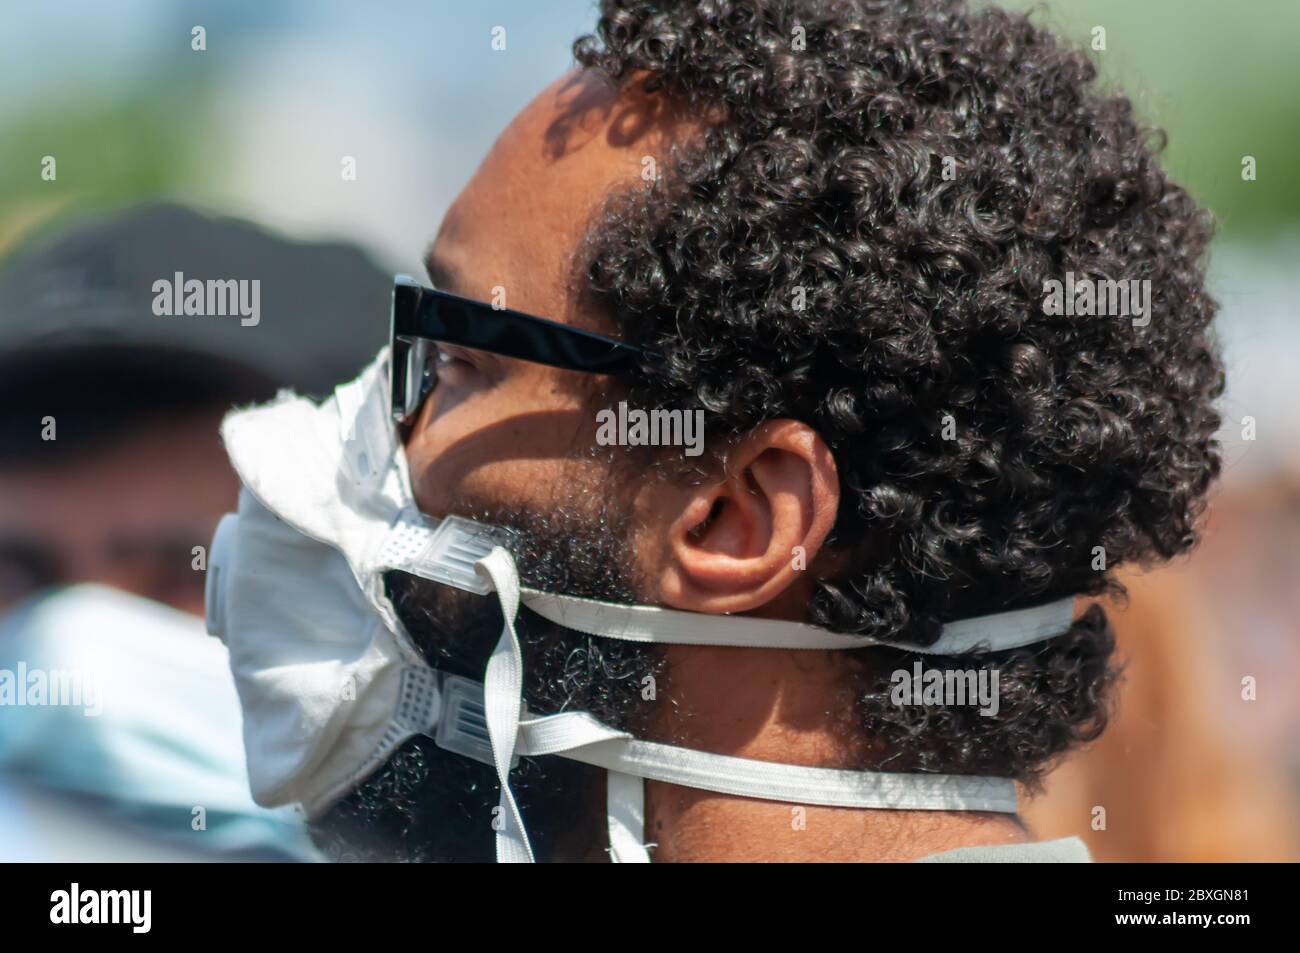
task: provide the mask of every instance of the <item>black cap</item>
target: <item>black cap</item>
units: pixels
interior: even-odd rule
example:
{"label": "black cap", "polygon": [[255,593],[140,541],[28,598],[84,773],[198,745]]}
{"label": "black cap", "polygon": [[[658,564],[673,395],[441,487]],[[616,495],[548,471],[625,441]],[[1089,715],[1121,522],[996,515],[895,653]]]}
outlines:
{"label": "black cap", "polygon": [[[246,372],[251,378],[320,397],[356,374],[387,340],[391,277],[352,244],[289,241],[243,220],[211,217],[177,205],[157,204],[77,222],[73,227],[45,229],[0,265],[0,372],[36,362],[56,367],[61,355],[92,353],[126,370],[145,361],[165,362],[173,358]],[[259,281],[257,322],[239,314],[166,316],[154,313],[177,301],[171,290],[163,301],[157,288],[171,288],[179,273],[185,281]]]}

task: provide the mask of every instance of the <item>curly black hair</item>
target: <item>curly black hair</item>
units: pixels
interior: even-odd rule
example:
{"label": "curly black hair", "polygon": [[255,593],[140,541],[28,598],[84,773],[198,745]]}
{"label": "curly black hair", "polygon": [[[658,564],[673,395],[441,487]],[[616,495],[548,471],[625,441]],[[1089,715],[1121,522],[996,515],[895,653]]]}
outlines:
{"label": "curly black hair", "polygon": [[[640,406],[706,410],[710,436],[741,434],[767,419],[796,418],[814,426],[834,454],[843,492],[831,546],[849,555],[847,568],[819,579],[806,618],[817,626],[923,646],[933,643],[943,622],[1071,596],[1115,593],[1114,566],[1174,556],[1192,546],[1205,494],[1219,471],[1216,408],[1224,375],[1208,328],[1217,306],[1204,291],[1203,259],[1212,231],[1208,215],[1157,165],[1162,137],[1137,121],[1128,99],[1096,89],[1091,61],[1018,13],[943,0],[604,0],[597,30],[574,44],[579,64],[675,100],[711,123],[660,163],[659,181],[613,196],[593,223],[583,260],[590,289],[623,335],[663,356],[630,389]],[[998,774],[1033,782],[1059,753],[1103,730],[1115,671],[1112,636],[1103,609],[1095,605],[1060,638],[1022,649],[960,659],[925,657],[927,666],[999,668],[1003,695],[1000,717],[982,719],[973,708],[897,707],[888,701],[888,670],[918,656],[877,651],[859,692],[864,728],[889,751],[890,769]],[[1045,281],[1075,278],[1150,281],[1150,320],[1053,315],[1044,308]]]}

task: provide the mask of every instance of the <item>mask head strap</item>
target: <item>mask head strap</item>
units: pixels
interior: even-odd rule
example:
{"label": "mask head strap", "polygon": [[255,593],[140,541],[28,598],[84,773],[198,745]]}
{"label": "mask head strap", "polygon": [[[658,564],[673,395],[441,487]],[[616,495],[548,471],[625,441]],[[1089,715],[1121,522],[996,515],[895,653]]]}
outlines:
{"label": "mask head strap", "polygon": [[[508,551],[498,545],[475,563],[501,599],[504,621],[502,634],[487,666],[483,705],[501,792],[496,842],[498,862],[532,862],[534,856],[509,781],[509,768],[517,754],[557,754],[608,769],[607,816],[615,859],[644,860],[643,832],[638,826],[644,815],[643,796],[630,793],[636,778],[650,778],[721,793],[785,801],[863,808],[1016,811],[1016,791],[1012,780],[1000,778],[853,771],[771,763],[708,753],[635,739],[577,711],[533,720],[524,717],[522,653],[514,624],[521,598],[517,569]],[[955,636],[942,636],[930,652],[995,644],[1005,648],[1046,637],[1046,627],[1062,621],[1068,629],[1072,602],[1065,599],[1045,607],[967,620]],[[811,627],[777,623],[785,632],[775,640],[781,648],[830,648],[820,641],[828,634]],[[764,634],[745,628],[743,636],[707,644],[763,645]],[[652,640],[699,644],[702,638],[680,630],[667,639],[656,628]],[[637,608],[595,602],[587,607],[591,611]],[[999,620],[1012,615],[1009,637]],[[694,622],[709,617],[679,612]],[[591,634],[625,637],[606,629]]]}

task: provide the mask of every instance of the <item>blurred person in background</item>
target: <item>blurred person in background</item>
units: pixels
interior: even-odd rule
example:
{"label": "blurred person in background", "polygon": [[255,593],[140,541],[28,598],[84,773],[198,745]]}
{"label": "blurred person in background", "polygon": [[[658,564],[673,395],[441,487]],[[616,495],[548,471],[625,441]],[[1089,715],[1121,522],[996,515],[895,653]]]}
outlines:
{"label": "blurred person in background", "polygon": [[[25,802],[28,849],[0,848],[11,858],[95,855],[80,836],[73,846],[53,842],[69,825],[100,831],[107,856],[168,856],[177,849],[200,856],[312,857],[296,817],[259,808],[248,798],[237,702],[221,646],[202,631],[205,547],[219,518],[235,501],[239,485],[221,447],[217,424],[230,406],[268,399],[283,385],[319,394],[360,367],[383,337],[383,328],[359,329],[352,316],[389,287],[386,276],[353,245],[290,242],[242,221],[214,218],[174,205],[155,205],[42,229],[0,265],[0,706],[0,767],[11,785],[2,824]],[[187,282],[245,281],[244,314],[184,308]],[[52,696],[59,678],[78,680],[79,705]]]}
{"label": "blurred person in background", "polygon": [[[1300,818],[1294,791],[1300,758],[1291,741],[1300,706],[1293,688],[1300,674],[1300,596],[1294,582],[1300,575],[1300,478],[1286,470],[1233,485],[1214,500],[1196,558],[1145,572],[1120,573],[1127,595],[1110,608],[1124,672],[1111,725],[1101,738],[1067,760],[1046,779],[1044,793],[1027,804],[1026,821],[1042,837],[1080,836],[1100,862],[1154,862],[1295,861],[1300,858]],[[1262,665],[1249,648],[1250,641],[1269,646]]]}

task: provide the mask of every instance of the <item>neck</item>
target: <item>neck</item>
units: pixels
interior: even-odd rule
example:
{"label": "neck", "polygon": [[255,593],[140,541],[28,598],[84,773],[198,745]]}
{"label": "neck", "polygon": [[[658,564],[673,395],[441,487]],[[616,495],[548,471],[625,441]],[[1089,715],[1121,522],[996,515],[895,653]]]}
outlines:
{"label": "neck", "polygon": [[[851,769],[872,763],[871,744],[854,721],[855,706],[848,657],[830,652],[668,646],[670,704],[656,733],[665,741],[705,751],[774,762]],[[984,812],[879,810],[821,807],[735,797],[651,781],[647,786],[646,833],[655,861],[908,861],[958,847],[1018,843],[1031,839],[1016,816]]]}

